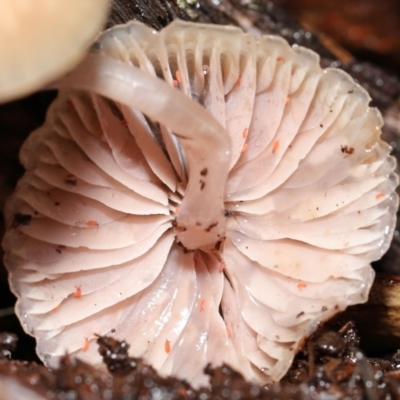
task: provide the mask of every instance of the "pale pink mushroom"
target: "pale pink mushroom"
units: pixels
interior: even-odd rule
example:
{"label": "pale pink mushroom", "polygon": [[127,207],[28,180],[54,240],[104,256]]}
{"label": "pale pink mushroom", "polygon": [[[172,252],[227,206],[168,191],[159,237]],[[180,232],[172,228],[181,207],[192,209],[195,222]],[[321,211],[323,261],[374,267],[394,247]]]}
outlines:
{"label": "pale pink mushroom", "polygon": [[284,375],[301,343],[321,323],[349,305],[366,301],[374,274],[369,264],[383,255],[392,237],[397,206],[395,164],[388,145],[380,140],[381,116],[377,110],[368,107],[369,95],[346,74],[338,69],[320,69],[318,55],[301,47],[292,48],[279,37],[265,36],[259,40],[235,28],[175,22],[158,33],[136,22],[107,31],[78,68],[54,85],[62,89],[49,111],[45,124],[30,136],[20,152],[26,171],[7,207],[7,231],[4,244],[12,289],[18,297],[17,312],[26,331],[36,337],[38,355],[51,367],[66,351],[94,364],[101,364],[94,334],[109,335],[129,341],[131,355],[142,357],[163,375],[175,375],[197,386],[208,383],[202,369],[210,362],[214,367],[226,362],[256,384],[279,379]]}
{"label": "pale pink mushroom", "polygon": [[0,102],[8,101],[27,94],[38,89],[75,66],[82,58],[89,45],[100,31],[106,19],[111,1],[107,0],[84,1],[80,0],[2,0],[0,6],[0,52],[1,56],[0,71]]}

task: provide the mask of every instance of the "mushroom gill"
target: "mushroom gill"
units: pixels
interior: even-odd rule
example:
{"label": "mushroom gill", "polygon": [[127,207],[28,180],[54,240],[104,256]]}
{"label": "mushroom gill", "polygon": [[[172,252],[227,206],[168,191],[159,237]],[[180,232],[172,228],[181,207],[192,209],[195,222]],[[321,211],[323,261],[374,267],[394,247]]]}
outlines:
{"label": "mushroom gill", "polygon": [[99,32],[105,22],[111,0],[84,1],[80,0],[57,1],[51,0],[2,0],[0,8],[0,52],[1,56],[0,75],[0,102],[8,101],[27,94],[39,88],[74,67],[84,55],[87,48]]}
{"label": "mushroom gill", "polygon": [[26,170],[6,208],[7,231],[3,242],[11,286],[18,299],[16,309],[26,331],[36,337],[38,355],[51,367],[66,351],[96,365],[101,363],[95,344],[95,333],[129,341],[131,356],[142,357],[163,375],[175,375],[197,386],[208,383],[202,369],[210,362],[214,367],[225,361],[249,380],[260,384],[283,377],[301,343],[318,325],[349,305],[366,301],[374,274],[370,264],[385,252],[393,234],[397,205],[395,163],[388,145],[380,139],[381,116],[377,110],[368,107],[369,95],[344,72],[334,69],[321,70],[317,54],[300,47],[292,48],[281,38],[266,35],[259,40],[235,28],[175,22],[157,34],[137,21],[111,29],[102,36],[83,63],[52,86],[60,88],[59,95],[48,111],[46,123],[28,138],[19,154]]}

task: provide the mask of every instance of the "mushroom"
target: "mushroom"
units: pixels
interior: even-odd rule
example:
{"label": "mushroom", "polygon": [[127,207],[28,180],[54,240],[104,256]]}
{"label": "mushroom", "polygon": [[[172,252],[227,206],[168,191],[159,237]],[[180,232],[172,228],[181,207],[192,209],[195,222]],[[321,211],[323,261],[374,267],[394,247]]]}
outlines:
{"label": "mushroom", "polygon": [[26,331],[36,337],[38,356],[53,368],[65,351],[95,365],[102,363],[95,346],[96,334],[112,336],[130,343],[130,355],[142,358],[163,374],[186,379],[196,387],[208,383],[202,369],[209,363],[216,367],[224,362],[241,372],[250,381],[260,384],[283,377],[298,349],[319,324],[350,305],[366,301],[374,276],[370,263],[386,252],[393,234],[397,205],[395,163],[388,145],[380,139],[382,119],[377,109],[369,108],[369,94],[340,69],[320,69],[318,55],[302,47],[292,48],[280,37],[265,36],[258,40],[236,28],[175,22],[158,33],[135,21],[106,31],[79,67],[51,85],[60,89],[43,126],[30,135],[19,154],[26,170],[6,208],[7,231],[3,243],[11,287],[18,298],[16,309]]}
{"label": "mushroom", "polygon": [[0,14],[0,52],[2,59],[0,70],[0,102],[8,101],[27,94],[39,88],[64,73],[77,64],[94,38],[99,32],[106,18],[110,0],[84,1],[79,0],[61,1],[48,0],[22,1],[6,0],[1,3]]}

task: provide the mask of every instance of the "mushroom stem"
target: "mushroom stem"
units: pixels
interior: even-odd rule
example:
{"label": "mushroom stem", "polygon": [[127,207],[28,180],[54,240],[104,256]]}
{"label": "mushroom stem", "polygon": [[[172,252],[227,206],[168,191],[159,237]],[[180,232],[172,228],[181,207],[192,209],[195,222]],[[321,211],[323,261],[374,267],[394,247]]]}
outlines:
{"label": "mushroom stem", "polygon": [[93,92],[140,111],[152,119],[170,128],[179,139],[184,150],[189,174],[189,181],[177,218],[177,238],[188,250],[199,249],[208,249],[216,244],[224,234],[225,223],[223,199],[231,155],[231,140],[225,130],[208,111],[165,82],[131,65],[103,56],[91,54],[75,70],[50,85],[53,88],[75,88]]}

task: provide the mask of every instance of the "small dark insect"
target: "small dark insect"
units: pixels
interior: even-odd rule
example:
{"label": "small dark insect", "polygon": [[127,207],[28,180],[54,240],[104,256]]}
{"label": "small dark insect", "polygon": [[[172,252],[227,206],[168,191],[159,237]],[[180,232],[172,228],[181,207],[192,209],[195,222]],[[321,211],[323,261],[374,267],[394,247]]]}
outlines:
{"label": "small dark insect", "polygon": [[350,147],[346,145],[342,146],[341,145],[341,149],[342,153],[349,154],[349,155],[353,154],[354,150],[354,148],[352,147]]}

